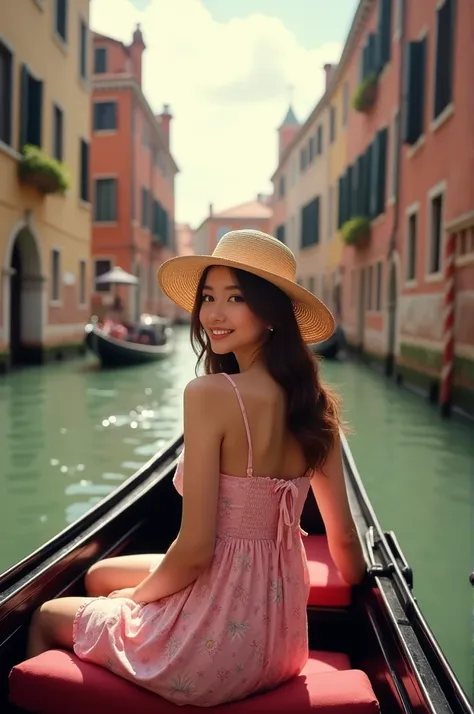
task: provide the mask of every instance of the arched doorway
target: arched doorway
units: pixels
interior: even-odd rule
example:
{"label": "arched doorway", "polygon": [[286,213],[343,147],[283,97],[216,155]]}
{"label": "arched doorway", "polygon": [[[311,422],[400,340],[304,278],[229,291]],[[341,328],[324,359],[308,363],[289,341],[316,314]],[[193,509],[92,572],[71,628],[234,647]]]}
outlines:
{"label": "arched doorway", "polygon": [[397,311],[398,305],[397,272],[397,262],[393,257],[389,266],[389,279],[388,284],[387,307],[388,344],[386,364],[386,372],[387,376],[392,376],[394,371],[395,363],[395,358],[398,350],[397,339]]}
{"label": "arched doorway", "polygon": [[5,272],[6,276],[4,292],[4,323],[6,327],[6,340],[9,344],[10,350],[10,362],[12,366],[24,364],[37,363],[41,361],[43,338],[43,281],[40,257],[37,243],[31,231],[26,225],[17,230],[12,241]]}

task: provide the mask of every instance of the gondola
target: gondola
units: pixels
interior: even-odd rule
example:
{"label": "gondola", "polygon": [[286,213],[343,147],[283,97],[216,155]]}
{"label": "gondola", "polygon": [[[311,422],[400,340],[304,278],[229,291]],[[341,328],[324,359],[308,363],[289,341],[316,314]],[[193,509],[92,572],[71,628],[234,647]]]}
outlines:
{"label": "gondola", "polygon": [[330,338],[322,342],[310,344],[310,348],[313,353],[327,359],[337,359],[345,348],[346,343],[344,331],[339,324]]}
{"label": "gondola", "polygon": [[100,361],[102,367],[123,367],[143,364],[156,361],[168,356],[173,352],[172,329],[161,321],[138,326],[137,332],[148,332],[155,344],[146,344],[129,339],[119,339],[109,334],[97,324],[90,323],[85,326],[85,345]]}
{"label": "gondola", "polygon": [[[310,534],[303,539],[308,556],[311,590],[308,606],[308,627],[311,653],[308,670],[271,692],[255,695],[242,702],[214,708],[217,714],[238,714],[264,712],[299,714],[314,711],[336,714],[474,714],[470,704],[426,622],[412,593],[413,575],[393,533],[382,531],[361,481],[346,440],[342,436],[344,465],[350,502],[367,562],[367,576],[360,586],[350,589],[340,578],[328,553],[323,523],[311,492],[305,504],[301,525]],[[99,558],[132,552],[163,552],[177,535],[181,513],[181,499],[173,487],[172,478],[183,443],[182,435],[106,498],[39,549],[4,573],[0,579],[0,711],[4,714],[18,714],[27,711],[43,714],[99,714],[109,709],[116,714],[196,713],[203,710],[191,706],[177,707],[97,666],[79,661],[73,654],[57,650],[23,662],[28,617],[44,600],[67,594],[84,594],[83,577],[88,567]]]}

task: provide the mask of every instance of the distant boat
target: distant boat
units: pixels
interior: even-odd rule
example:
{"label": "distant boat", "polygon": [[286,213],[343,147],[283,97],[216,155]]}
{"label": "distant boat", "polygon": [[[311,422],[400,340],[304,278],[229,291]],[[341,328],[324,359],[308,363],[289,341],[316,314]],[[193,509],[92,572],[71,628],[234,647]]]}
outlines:
{"label": "distant boat", "polygon": [[[142,315],[139,323],[129,331],[129,336],[119,337],[115,335],[114,330],[110,331],[97,323],[88,323],[85,328],[85,343],[87,347],[100,360],[102,367],[120,367],[138,365],[159,360],[170,355],[174,348],[172,330],[168,319],[150,315]],[[125,327],[118,325],[116,331],[122,330],[126,331]]]}
{"label": "distant boat", "polygon": [[338,358],[340,354],[345,347],[346,343],[345,334],[341,326],[338,325],[331,337],[324,341],[317,343],[312,343],[310,346],[311,351],[315,354],[328,359],[334,359]]}

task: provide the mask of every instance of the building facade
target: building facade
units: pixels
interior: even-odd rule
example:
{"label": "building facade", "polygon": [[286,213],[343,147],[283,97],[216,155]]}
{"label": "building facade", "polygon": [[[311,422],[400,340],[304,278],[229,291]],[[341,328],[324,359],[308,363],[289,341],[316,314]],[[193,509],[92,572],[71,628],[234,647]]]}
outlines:
{"label": "building facade", "polygon": [[397,247],[400,258],[399,282],[400,296],[398,314],[399,348],[397,367],[399,378],[421,386],[446,409],[453,403],[474,414],[474,192],[472,188],[474,173],[474,135],[472,124],[474,101],[470,82],[463,68],[474,64],[474,8],[471,3],[429,0],[420,4],[407,3],[403,30],[406,52],[407,82],[405,88],[407,103],[401,138],[400,193]]}
{"label": "building facade", "polygon": [[14,3],[2,3],[0,10],[0,247],[1,273],[0,304],[0,364],[3,369],[22,363],[38,363],[50,358],[60,358],[69,352],[76,352],[83,342],[84,326],[89,316],[91,212],[88,174],[90,134],[90,61],[89,0],[57,0],[53,3],[29,0],[18,0]]}
{"label": "building facade", "polygon": [[[156,280],[156,274],[160,264],[174,253],[175,179],[178,169],[170,150],[170,134],[172,118],[169,107],[165,105],[161,114],[155,116],[142,90],[142,57],[146,48],[141,31],[137,25],[130,46],[103,35],[93,34],[91,188],[94,202],[92,240],[93,264],[93,310],[99,317],[104,314],[116,296],[120,297],[126,319],[137,320],[143,311],[173,316],[175,306],[161,293]],[[94,280],[117,265],[139,278],[138,287],[119,287],[98,284]]]}
{"label": "building facade", "polygon": [[259,195],[256,200],[237,205],[219,212],[215,212],[211,203],[209,207],[209,214],[194,232],[194,253],[199,254],[211,254],[222,236],[230,230],[254,229],[269,233],[271,226],[272,210],[269,197]]}
{"label": "building facade", "polygon": [[402,6],[391,0],[370,0],[360,4],[347,41],[347,67],[345,71],[348,83],[352,106],[348,117],[346,167],[338,188],[339,201],[338,224],[345,242],[342,259],[345,286],[342,309],[343,325],[349,343],[371,358],[385,365],[392,365],[398,353],[396,314],[399,257],[393,251],[396,210],[396,200],[394,180],[400,87],[400,34],[395,9]]}

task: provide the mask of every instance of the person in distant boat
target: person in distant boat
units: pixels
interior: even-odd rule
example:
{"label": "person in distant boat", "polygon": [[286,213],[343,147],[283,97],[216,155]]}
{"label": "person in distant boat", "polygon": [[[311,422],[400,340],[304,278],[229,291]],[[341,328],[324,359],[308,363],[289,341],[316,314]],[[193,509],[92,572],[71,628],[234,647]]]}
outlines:
{"label": "person in distant boat", "polygon": [[189,383],[184,392],[184,450],[173,481],[184,501],[180,531],[165,555],[130,555],[98,561],[86,574],[87,598],[64,598],[46,602],[34,614],[29,635],[28,656],[33,656],[53,647],[72,648],[78,657],[103,667],[179,705],[213,706],[273,688],[299,673],[308,659],[306,608],[309,590],[308,570],[299,522],[308,489],[312,488],[325,524],[330,552],[343,578],[351,585],[362,581],[366,567],[346,493],[341,454],[338,400],[321,381],[318,368],[306,345],[327,339],[334,330],[334,319],[324,303],[295,282],[295,257],[282,242],[258,231],[245,230],[226,233],[211,256],[174,257],[162,265],[157,276],[163,292],[192,315],[190,336],[206,372]]}

